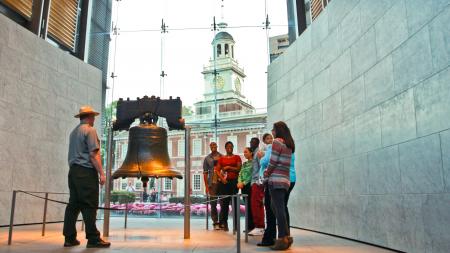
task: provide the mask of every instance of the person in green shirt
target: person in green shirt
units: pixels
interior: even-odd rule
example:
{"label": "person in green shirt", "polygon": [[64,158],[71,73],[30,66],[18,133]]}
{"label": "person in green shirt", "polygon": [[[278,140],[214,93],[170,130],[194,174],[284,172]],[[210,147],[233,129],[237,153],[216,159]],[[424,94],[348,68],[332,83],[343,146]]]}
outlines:
{"label": "person in green shirt", "polygon": [[[240,172],[239,172],[237,188],[240,189],[242,194],[246,194],[248,196],[246,200],[249,201],[250,199],[251,189],[251,185],[253,166],[253,153],[251,148],[247,146],[244,150],[244,156],[247,160],[242,165]],[[252,215],[249,215],[249,227],[253,224]],[[250,204],[246,206],[248,206],[248,208],[250,208]],[[249,214],[251,214],[251,210],[249,210]]]}
{"label": "person in green shirt", "polygon": [[238,180],[237,188],[241,190],[243,194],[247,194],[243,192],[245,191],[250,191],[245,189],[247,188],[250,189],[250,184],[252,175],[253,163],[253,153],[249,147],[244,148],[244,156],[247,160],[247,161],[243,163],[241,169],[239,173]]}

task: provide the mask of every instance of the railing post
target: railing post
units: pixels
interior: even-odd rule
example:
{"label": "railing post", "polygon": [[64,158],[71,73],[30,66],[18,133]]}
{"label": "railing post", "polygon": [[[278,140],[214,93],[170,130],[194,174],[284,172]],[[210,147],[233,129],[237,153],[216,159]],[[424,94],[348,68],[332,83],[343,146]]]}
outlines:
{"label": "railing post", "polygon": [[113,145],[113,136],[112,123],[109,123],[108,130],[108,141],[107,146],[108,144],[107,155],[106,178],[105,188],[104,203],[104,207],[107,209],[104,209],[103,232],[103,236],[107,237],[109,236],[110,218],[110,212],[109,207],[110,209],[111,191],[111,181],[112,183],[111,177],[113,158],[113,153],[112,149]]}
{"label": "railing post", "polygon": [[48,193],[45,193],[45,197],[44,208],[43,216],[42,231],[42,236],[45,236],[46,219],[46,218],[48,202]]}
{"label": "railing post", "polygon": [[190,184],[190,141],[191,127],[186,125],[185,130],[185,169],[184,202],[184,206],[185,210],[184,217],[184,239],[190,239]]}
{"label": "railing post", "polygon": [[127,226],[127,222],[128,210],[128,203],[126,203],[125,210],[125,214],[124,219],[125,217],[124,222],[124,227],[126,230]]}
{"label": "railing post", "polygon": [[244,197],[245,201],[245,242],[248,243],[248,237],[249,229],[248,225],[249,209],[249,195],[247,195]]}
{"label": "railing post", "polygon": [[240,224],[240,198],[241,194],[239,192],[236,196],[236,207],[237,212],[236,217],[237,235],[236,237],[237,243],[237,253],[240,253],[241,251],[241,246],[240,237],[241,233]]}
{"label": "railing post", "polygon": [[8,245],[11,245],[12,241],[12,237],[14,222],[15,202],[16,204],[16,193],[17,193],[14,189],[12,196],[12,200],[10,216],[9,234],[8,237]]}
{"label": "railing post", "polygon": [[232,204],[232,215],[233,231],[233,236],[236,232],[236,206],[235,195],[233,195],[231,196]]}
{"label": "railing post", "polygon": [[[210,199],[209,192],[206,196],[206,230],[210,229],[209,228],[209,209]],[[208,187],[207,185],[204,187]]]}

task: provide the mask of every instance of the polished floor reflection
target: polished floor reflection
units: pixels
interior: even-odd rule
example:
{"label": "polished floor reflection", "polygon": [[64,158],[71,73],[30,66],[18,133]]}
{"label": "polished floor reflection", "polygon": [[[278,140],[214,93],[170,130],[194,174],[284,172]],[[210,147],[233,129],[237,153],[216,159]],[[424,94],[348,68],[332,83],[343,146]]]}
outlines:
{"label": "polished floor reflection", "polygon": [[[7,238],[8,232],[7,228],[0,228],[0,252],[21,253],[48,253],[71,252],[116,252],[127,253],[150,252],[160,253],[165,252],[177,253],[186,252],[224,252],[229,253],[236,252],[236,238],[229,232],[205,230],[205,221],[201,219],[192,219],[191,224],[191,240],[183,240],[183,219],[178,219],[132,218],[128,220],[128,229],[123,229],[123,218],[113,218],[111,222],[111,230],[109,239],[113,246],[109,249],[85,249],[84,232],[79,232],[78,238],[82,242],[81,246],[68,249],[62,247],[63,239],[61,232],[62,224],[51,224],[47,225],[46,237],[41,237],[41,226],[28,226],[16,227],[14,231],[13,245],[7,247]],[[392,252],[386,250],[346,240],[301,230],[292,229],[295,240],[294,245],[288,252],[309,253],[384,253]],[[249,237],[249,243],[244,243],[244,235],[242,234],[242,252],[271,252],[270,248],[260,248],[255,246],[260,237]],[[101,221],[98,221],[99,227],[102,227]]]}

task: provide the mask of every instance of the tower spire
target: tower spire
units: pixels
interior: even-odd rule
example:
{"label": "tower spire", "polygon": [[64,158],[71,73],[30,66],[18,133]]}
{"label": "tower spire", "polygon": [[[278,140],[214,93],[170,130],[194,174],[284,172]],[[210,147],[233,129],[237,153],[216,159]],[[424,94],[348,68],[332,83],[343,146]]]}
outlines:
{"label": "tower spire", "polygon": [[221,19],[219,24],[217,24],[219,28],[223,30],[224,29],[229,25],[225,22],[224,15],[224,0],[220,0],[221,6]]}

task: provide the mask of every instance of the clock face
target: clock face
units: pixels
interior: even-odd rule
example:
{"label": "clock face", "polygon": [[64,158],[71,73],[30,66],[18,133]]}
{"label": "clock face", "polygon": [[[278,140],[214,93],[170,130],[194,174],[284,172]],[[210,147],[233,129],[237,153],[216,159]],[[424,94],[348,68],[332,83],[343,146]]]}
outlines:
{"label": "clock face", "polygon": [[212,80],[214,80],[212,84],[211,84],[214,89],[214,84],[216,85],[216,89],[221,90],[224,88],[225,82],[223,78],[221,76],[217,76],[217,77]]}
{"label": "clock face", "polygon": [[234,82],[235,86],[235,90],[239,93],[241,93],[241,82],[239,78],[237,77]]}

